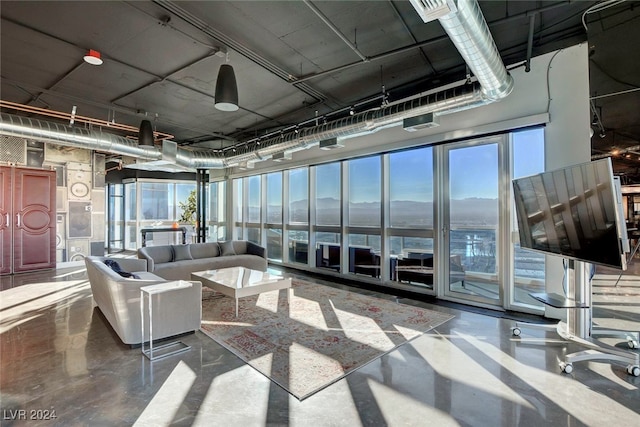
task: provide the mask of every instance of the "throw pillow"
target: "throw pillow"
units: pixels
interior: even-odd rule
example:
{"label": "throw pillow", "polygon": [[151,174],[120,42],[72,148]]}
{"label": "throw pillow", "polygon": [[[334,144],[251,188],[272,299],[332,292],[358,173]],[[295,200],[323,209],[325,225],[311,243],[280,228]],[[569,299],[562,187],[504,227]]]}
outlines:
{"label": "throw pillow", "polygon": [[175,245],[173,246],[174,252],[174,261],[187,260],[192,260],[193,258],[190,251],[190,246],[188,245]]}
{"label": "throw pillow", "polygon": [[139,279],[140,277],[132,273],[127,272],[122,270],[120,266],[116,261],[109,259],[108,259],[103,262],[115,272],[118,273],[121,277]]}
{"label": "throw pillow", "polygon": [[222,256],[227,256],[236,255],[236,253],[232,241],[227,241],[223,242],[219,242],[220,251]]}

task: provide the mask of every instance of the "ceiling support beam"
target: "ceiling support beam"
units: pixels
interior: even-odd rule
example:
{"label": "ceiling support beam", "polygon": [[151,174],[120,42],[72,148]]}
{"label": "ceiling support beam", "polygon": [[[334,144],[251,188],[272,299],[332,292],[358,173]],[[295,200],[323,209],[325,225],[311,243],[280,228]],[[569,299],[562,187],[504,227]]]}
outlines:
{"label": "ceiling support beam", "polygon": [[363,62],[368,62],[368,58],[360,52],[358,48],[330,21],[328,17],[322,13],[319,9],[308,0],[303,0],[306,5],[336,34],[352,51],[358,55]]}
{"label": "ceiling support beam", "polygon": [[153,1],[156,5],[172,13],[182,20],[225,46],[237,52],[241,55],[283,80],[294,84],[300,90],[307,95],[319,101],[327,100],[329,97],[310,86],[296,83],[293,74],[285,70],[274,64],[254,51],[209,25],[196,16],[190,13],[181,7],[178,2],[166,1]]}
{"label": "ceiling support beam", "polygon": [[[85,64],[85,62],[83,61],[78,63],[75,67],[68,71],[60,77],[47,88],[48,92],[52,90],[59,84],[68,77]],[[31,104],[39,101],[41,96],[46,92],[40,92],[26,103]]]}
{"label": "ceiling support beam", "polygon": [[[170,72],[164,76],[158,77],[153,81],[132,90],[124,94],[118,96],[110,101],[111,103],[115,103],[120,100],[129,96],[141,90],[143,90],[155,84],[160,83],[164,81],[168,81],[175,84],[178,84],[178,81],[171,79],[171,75],[172,76],[215,55],[220,52],[219,48],[216,52],[209,53],[206,55],[179,67]],[[212,94],[202,91],[197,92],[213,99],[214,97]]]}
{"label": "ceiling support beam", "polygon": [[[414,43],[407,46],[389,51],[376,55],[367,57],[368,62],[371,62],[386,58],[393,55],[399,54],[416,49],[421,49],[428,46],[451,40],[445,35],[440,37],[435,38],[421,42]],[[559,7],[568,5],[571,2],[565,1],[542,7],[493,21],[488,23],[489,27],[497,26],[508,23],[515,20],[519,20]],[[305,82],[317,78],[333,74],[363,64],[362,60],[339,66],[316,73],[298,77],[291,83]]]}

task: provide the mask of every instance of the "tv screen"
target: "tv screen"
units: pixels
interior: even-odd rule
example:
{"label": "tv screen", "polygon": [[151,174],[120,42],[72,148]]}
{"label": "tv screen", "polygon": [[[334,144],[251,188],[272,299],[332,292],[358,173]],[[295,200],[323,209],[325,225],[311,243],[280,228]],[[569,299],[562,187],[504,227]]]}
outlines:
{"label": "tv screen", "polygon": [[614,183],[610,158],[568,167],[514,180],[513,185],[521,248],[562,256],[569,259],[604,265],[620,269],[626,269],[626,261],[622,243],[626,236],[626,225],[621,214],[621,197],[619,188]]}

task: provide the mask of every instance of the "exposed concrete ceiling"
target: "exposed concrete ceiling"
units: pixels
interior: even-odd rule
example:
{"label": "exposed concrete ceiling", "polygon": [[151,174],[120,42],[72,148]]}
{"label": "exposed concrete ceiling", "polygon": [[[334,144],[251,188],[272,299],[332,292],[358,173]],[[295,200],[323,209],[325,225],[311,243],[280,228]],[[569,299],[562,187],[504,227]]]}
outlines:
{"label": "exposed concrete ceiling", "polygon": [[[93,2],[1,2],[1,99],[69,113],[75,105],[78,114],[137,127],[143,119],[151,120],[155,130],[172,135],[179,146],[212,150],[231,150],[234,145],[289,128],[330,120],[381,105],[384,99],[393,101],[465,78],[467,71],[464,61],[438,21],[424,24],[408,1],[337,1]],[[594,127],[593,154],[606,155],[616,146],[631,156],[617,156],[613,168],[632,182],[639,182],[640,124],[640,55],[635,54],[640,37],[640,2],[624,2],[599,12],[583,14],[598,2],[480,1],[480,6],[505,64],[518,64],[526,60],[529,31],[533,23],[532,56],[588,40],[592,51],[590,66],[592,103],[600,121]],[[220,112],[213,107],[217,70],[228,60],[236,72],[240,109],[236,112]],[[89,48],[100,52],[105,63],[99,67],[86,64],[81,58]],[[3,112],[16,113],[13,109],[3,107]]]}

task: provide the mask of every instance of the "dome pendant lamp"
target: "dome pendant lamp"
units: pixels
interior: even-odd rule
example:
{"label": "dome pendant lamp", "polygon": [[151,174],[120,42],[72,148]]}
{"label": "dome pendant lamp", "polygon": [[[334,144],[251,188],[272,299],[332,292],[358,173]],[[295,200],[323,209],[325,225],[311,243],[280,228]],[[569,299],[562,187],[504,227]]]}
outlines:
{"label": "dome pendant lamp", "polygon": [[239,109],[238,104],[238,96],[236,80],[234,71],[231,65],[227,64],[220,65],[220,68],[216,82],[215,95],[215,108],[222,111],[236,111]]}

